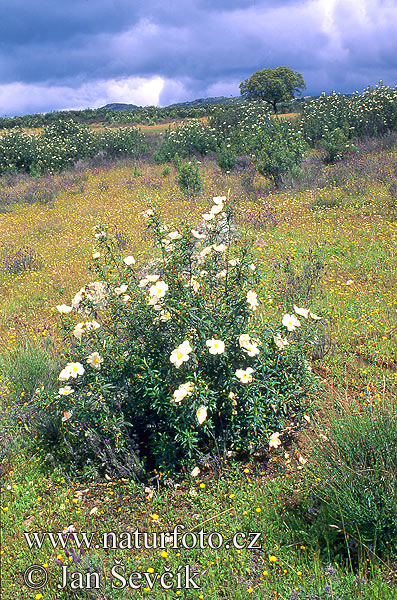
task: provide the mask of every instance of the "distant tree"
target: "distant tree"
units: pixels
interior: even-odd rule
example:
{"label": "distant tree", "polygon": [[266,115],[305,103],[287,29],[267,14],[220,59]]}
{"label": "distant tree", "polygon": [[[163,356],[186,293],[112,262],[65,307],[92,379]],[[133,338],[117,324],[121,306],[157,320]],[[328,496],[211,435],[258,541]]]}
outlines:
{"label": "distant tree", "polygon": [[270,104],[273,108],[275,113],[277,113],[277,103],[290,100],[294,98],[295,94],[300,95],[302,91],[306,86],[302,74],[287,67],[281,66],[273,69],[263,69],[254,73],[240,84],[240,93],[248,99],[257,100],[262,100]]}

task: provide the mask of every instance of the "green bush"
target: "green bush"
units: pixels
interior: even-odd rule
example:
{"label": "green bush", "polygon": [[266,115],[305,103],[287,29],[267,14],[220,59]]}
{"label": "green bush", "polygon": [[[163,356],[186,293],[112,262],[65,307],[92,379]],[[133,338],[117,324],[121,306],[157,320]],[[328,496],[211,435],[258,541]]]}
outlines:
{"label": "green bush", "polygon": [[72,167],[77,161],[91,158],[101,153],[106,157],[112,159],[123,156],[129,156],[135,159],[141,156],[146,148],[143,136],[137,128],[129,128],[107,129],[98,133],[90,131],[88,127],[77,123],[71,120],[59,120],[45,128],[43,132],[36,135],[27,134],[18,129],[10,130],[0,136],[0,174],[22,171],[35,175],[46,173],[52,173]]}
{"label": "green bush", "polygon": [[120,157],[127,156],[136,159],[143,155],[145,151],[145,146],[144,137],[137,128],[133,128],[121,127],[122,128],[110,129],[106,129],[98,133],[94,134],[98,152],[102,151],[106,157],[113,159]]}
{"label": "green bush", "polygon": [[202,187],[202,179],[200,173],[199,165],[197,163],[187,162],[182,162],[179,166],[178,184],[181,189],[184,193],[188,195],[193,194],[197,194],[201,191]]}
{"label": "green bush", "polygon": [[325,153],[325,157],[324,159],[326,163],[333,163],[337,160],[341,158],[343,152],[347,149],[348,145],[348,137],[344,131],[340,128],[336,128],[323,135],[323,137],[320,142],[320,146],[324,149]]}
{"label": "green bush", "polygon": [[302,118],[303,135],[308,142],[313,145],[335,129],[341,129],[346,133],[348,138],[359,138],[370,136],[383,135],[389,131],[394,131],[397,127],[397,87],[391,88],[382,84],[374,88],[369,87],[362,93],[349,96],[334,93],[328,96],[324,94],[319,98],[304,104]]}
{"label": "green bush", "polygon": [[154,160],[159,163],[167,162],[172,160],[176,153],[182,158],[186,158],[198,154],[203,156],[212,150],[215,150],[217,145],[217,139],[213,130],[207,125],[197,119],[193,119],[173,129],[169,128],[165,133],[161,146],[154,155]]}
{"label": "green bush", "polygon": [[237,160],[237,156],[234,150],[232,149],[230,144],[222,144],[217,153],[216,157],[218,165],[222,171],[226,172],[231,171],[235,167]]}
{"label": "green bush", "polygon": [[[290,415],[297,419],[307,408],[307,393],[312,381],[301,342],[294,337],[293,330],[300,325],[289,314],[273,326],[255,319],[258,300],[256,289],[261,275],[253,268],[248,245],[241,242],[235,250],[231,248],[232,216],[223,197],[214,199],[214,205],[204,219],[208,224],[203,234],[197,229],[166,227],[153,209],[146,212],[157,250],[157,258],[142,270],[137,269],[134,257],[123,258],[104,227],[94,229],[96,244],[94,258],[98,281],[82,289],[73,300],[72,307],[59,306],[65,329],[74,341],[68,364],[59,376],[62,386],[56,395],[38,395],[37,401],[58,423],[61,433],[56,444],[41,437],[41,447],[47,447],[52,459],[79,468],[87,464],[113,475],[141,469],[157,469],[164,473],[172,473],[184,466],[191,468],[205,455],[233,452],[251,453],[268,449],[271,434],[282,432]],[[76,309],[80,315],[76,324]]]}
{"label": "green bush", "polygon": [[328,524],[338,527],[360,544],[364,544],[376,553],[397,550],[397,480],[396,475],[397,453],[397,429],[396,408],[395,403],[366,405],[360,413],[341,409],[338,414],[331,415],[330,424],[325,437],[314,447],[312,469],[313,475],[321,481],[314,494],[325,508]]}

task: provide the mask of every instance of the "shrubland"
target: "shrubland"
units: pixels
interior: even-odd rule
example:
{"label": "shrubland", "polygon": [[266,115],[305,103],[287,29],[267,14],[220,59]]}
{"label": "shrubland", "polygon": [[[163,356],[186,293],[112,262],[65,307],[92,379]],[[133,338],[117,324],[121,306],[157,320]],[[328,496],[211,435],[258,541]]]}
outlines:
{"label": "shrubland", "polygon": [[[366,125],[355,135],[332,116],[335,98],[321,99],[318,134],[310,136],[303,117],[285,124],[254,104],[217,112],[196,129],[199,140],[217,140],[208,152],[200,144],[159,165],[144,157],[91,156],[66,169],[33,178],[25,173],[6,173],[1,180],[2,213],[1,266],[1,443],[4,598],[27,598],[21,574],[29,563],[41,564],[51,577],[42,598],[68,598],[71,592],[56,589],[61,563],[75,569],[98,570],[103,576],[105,598],[127,598],[129,591],[110,587],[109,571],[116,558],[124,561],[127,571],[153,572],[189,563],[201,572],[201,590],[172,595],[189,598],[338,598],[387,599],[392,598],[396,532],[395,491],[395,329],[394,268],[396,140],[389,109],[396,91],[383,89],[363,95],[368,107]],[[136,528],[153,533],[172,531],[177,522],[190,531],[217,531],[230,541],[236,532],[261,531],[261,548],[176,549],[96,550],[81,552],[70,538],[67,548],[28,550],[23,531],[125,531]],[[286,167],[278,176],[260,168],[260,159],[278,155],[271,136],[288,135]],[[347,144],[330,160],[329,148],[337,147],[340,129]],[[200,187],[177,183],[184,168],[187,184],[199,173]],[[325,144],[323,123],[337,134]],[[75,134],[82,153],[89,138]],[[385,95],[371,114],[370,100]],[[195,144],[196,133],[179,145]],[[171,594],[155,589],[154,598]]]}

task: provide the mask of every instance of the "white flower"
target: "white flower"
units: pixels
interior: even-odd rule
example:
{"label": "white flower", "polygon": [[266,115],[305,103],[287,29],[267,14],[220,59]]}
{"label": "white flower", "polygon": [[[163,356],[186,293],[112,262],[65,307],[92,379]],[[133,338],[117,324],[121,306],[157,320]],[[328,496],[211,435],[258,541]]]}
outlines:
{"label": "white flower", "polygon": [[239,343],[240,347],[245,348],[251,344],[249,343],[251,343],[249,334],[240,334],[239,339]]}
{"label": "white flower", "polygon": [[149,279],[148,278],[144,278],[140,280],[138,285],[139,285],[140,288],[142,288],[146,286],[149,282]]}
{"label": "white flower", "polygon": [[205,258],[206,256],[210,254],[213,249],[213,245],[205,247],[203,250],[200,251],[199,255],[201,258]]}
{"label": "white flower", "polygon": [[132,298],[128,295],[124,295],[121,300],[124,302],[127,302]]}
{"label": "white flower", "polygon": [[192,471],[191,474],[192,477],[197,477],[200,473],[201,472],[199,468],[199,467],[196,466]]}
{"label": "white flower", "polygon": [[69,371],[71,377],[75,378],[79,375],[83,375],[85,371],[85,370],[82,364],[78,362],[74,363],[68,363],[66,367]]}
{"label": "white flower", "polygon": [[182,237],[182,235],[177,231],[173,231],[168,234],[168,236],[171,240],[175,240],[183,238]]}
{"label": "white flower", "polygon": [[151,209],[147,209],[147,210],[142,212],[142,215],[146,218],[148,218],[154,215],[154,211]]}
{"label": "white flower", "polygon": [[282,321],[283,326],[287,327],[288,331],[293,331],[302,324],[300,322],[295,315],[284,314]]}
{"label": "white flower", "polygon": [[101,258],[100,257],[100,252],[96,252],[92,254],[92,258],[95,259]]}
{"label": "white flower", "polygon": [[173,398],[176,403],[180,403],[185,397],[191,394],[194,388],[194,384],[191,382],[187,382],[185,383],[180,385],[178,389],[174,391],[173,396]]}
{"label": "white flower", "polygon": [[239,339],[239,344],[243,351],[247,353],[250,357],[256,356],[260,352],[257,344],[258,340],[254,342],[249,338],[251,337],[247,334],[240,334]]}
{"label": "white flower", "polygon": [[281,350],[285,347],[289,345],[289,343],[287,339],[282,337],[280,334],[275,335],[277,336],[273,336],[273,339],[276,346]]}
{"label": "white flower", "polygon": [[59,381],[68,381],[70,378],[70,373],[68,368],[66,366],[60,373],[58,377]]}
{"label": "white flower", "polygon": [[257,309],[258,305],[257,293],[254,291],[251,290],[247,292],[247,301],[250,306],[251,309],[255,311]]}
{"label": "white flower", "polygon": [[185,341],[176,348],[172,352],[170,356],[170,362],[174,364],[178,368],[185,362],[189,360],[189,355],[192,349],[188,341]]}
{"label": "white flower", "polygon": [[191,232],[193,236],[197,239],[205,239],[205,237],[206,237],[204,233],[202,234],[200,234],[197,230],[193,229],[192,228]]}
{"label": "white flower", "polygon": [[58,393],[61,395],[66,396],[72,394],[74,391],[72,387],[68,385],[67,386],[60,388]]}
{"label": "white flower", "polygon": [[323,318],[311,312],[310,313],[310,317],[314,320],[320,320]]}
{"label": "white flower", "polygon": [[83,296],[85,293],[85,292],[84,288],[81,288],[81,289],[74,297],[71,303],[73,308],[77,309],[79,305],[82,301],[83,300]]}
{"label": "white flower", "polygon": [[221,340],[216,339],[212,338],[212,339],[206,341],[206,345],[208,346],[210,354],[222,354],[225,350],[225,345],[223,341]]}
{"label": "white flower", "polygon": [[206,419],[208,415],[208,407],[201,405],[196,412],[196,416],[199,424],[201,425]]}
{"label": "white flower", "polygon": [[157,296],[155,297],[160,298],[164,297],[169,287],[166,283],[162,281],[159,281],[153,285],[149,288],[149,294],[152,296]]}
{"label": "white flower", "polygon": [[159,299],[157,296],[152,296],[147,299],[147,304],[151,306],[155,306],[158,305]]}
{"label": "white flower", "polygon": [[232,266],[236,266],[239,262],[239,259],[232,259],[228,261],[228,264]]}
{"label": "white flower", "polygon": [[227,250],[227,246],[224,244],[222,244],[216,245],[214,243],[213,248],[216,252],[225,252]]}
{"label": "white flower", "polygon": [[104,361],[104,359],[100,356],[98,352],[94,352],[89,355],[87,359],[87,363],[95,369],[98,370],[101,368],[101,365]]}
{"label": "white flower", "polygon": [[252,342],[253,343],[248,344],[244,347],[242,347],[243,351],[247,353],[249,355],[247,356],[253,357],[257,355],[260,351],[258,346],[256,343]]}
{"label": "white flower", "polygon": [[295,305],[293,305],[293,306],[295,313],[299,315],[299,316],[303,316],[304,318],[308,318],[310,311],[309,309],[300,308]]}
{"label": "white flower", "polygon": [[132,256],[128,256],[123,259],[123,262],[128,266],[134,265],[136,262],[135,258]]}
{"label": "white flower", "polygon": [[352,285],[354,281],[353,280],[349,280],[347,281],[346,281],[345,285],[348,286]]}
{"label": "white flower", "polygon": [[206,213],[202,215],[203,219],[206,221],[210,221],[214,219],[215,219],[215,217],[214,213],[210,212],[212,213]]}
{"label": "white flower", "polygon": [[250,270],[255,271],[256,269],[256,268],[255,264],[251,263],[249,266]]}
{"label": "white flower", "polygon": [[221,271],[216,274],[215,277],[219,279],[224,278],[226,277],[227,273],[227,272],[225,269]]}
{"label": "white flower", "polygon": [[82,367],[81,363],[76,362],[78,363],[67,363],[66,367],[62,370],[58,377],[59,381],[66,381],[71,378],[69,377],[77,378],[78,375],[82,375],[85,371],[83,365]]}
{"label": "white flower", "polygon": [[213,197],[213,202],[215,205],[219,205],[224,203],[225,202],[227,198],[225,197]]}
{"label": "white flower", "polygon": [[128,288],[128,285],[126,284],[122,284],[121,286],[113,288],[116,295],[120,295],[125,293]]}
{"label": "white flower", "polygon": [[216,215],[223,211],[224,206],[222,205],[224,204],[218,204],[213,206],[210,211],[210,214]]}
{"label": "white flower", "polygon": [[57,309],[59,313],[63,314],[67,314],[71,312],[72,311],[72,307],[68,306],[64,304],[60,305],[57,305],[56,308]]}
{"label": "white flower", "polygon": [[78,339],[81,340],[83,334],[86,330],[86,324],[82,322],[83,323],[78,323],[75,327],[73,331],[73,335]]}
{"label": "white flower", "polygon": [[241,383],[248,383],[252,382],[253,379],[252,374],[254,372],[254,368],[249,367],[245,370],[241,369],[237,369],[235,372],[236,377],[240,380]]}
{"label": "white flower", "polygon": [[162,309],[160,315],[159,319],[160,321],[165,322],[172,318],[170,313],[163,310]]}
{"label": "white flower", "polygon": [[192,287],[193,291],[197,293],[200,287],[200,284],[194,276],[192,276],[190,280],[185,286],[186,287]]}
{"label": "white flower", "polygon": [[277,447],[281,445],[281,441],[279,438],[280,434],[279,432],[275,432],[270,436],[269,443],[269,447],[277,448]]}
{"label": "white flower", "polygon": [[150,282],[154,283],[158,281],[160,277],[160,275],[156,274],[151,274],[153,275],[148,275],[147,278],[148,282]]}

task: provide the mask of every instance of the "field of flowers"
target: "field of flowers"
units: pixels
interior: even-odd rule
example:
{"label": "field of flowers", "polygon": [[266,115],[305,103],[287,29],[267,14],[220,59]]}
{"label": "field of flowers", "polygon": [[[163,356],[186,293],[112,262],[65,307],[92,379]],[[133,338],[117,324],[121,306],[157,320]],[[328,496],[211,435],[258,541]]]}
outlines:
{"label": "field of flowers", "polygon": [[[155,573],[187,564],[201,573],[201,589],[167,591],[143,586],[132,593],[140,598],[261,599],[391,598],[395,565],[387,552],[378,556],[377,543],[360,545],[359,535],[329,521],[315,505],[313,490],[323,479],[311,451],[322,443],[333,411],[342,409],[352,420],[364,410],[374,411],[371,423],[377,423],[377,411],[390,405],[396,392],[396,195],[397,153],[395,136],[359,141],[336,164],[324,164],[317,149],[307,152],[298,179],[284,179],[281,186],[250,169],[250,164],[239,164],[229,172],[223,172],[212,155],[201,157],[198,166],[202,180],[201,193],[186,195],[178,185],[178,168],[140,160],[101,161],[32,180],[25,174],[5,176],[1,180],[0,245],[0,332],[3,373],[0,380],[3,440],[1,450],[4,535],[2,549],[5,599],[130,598],[132,592],[118,580],[111,586],[110,569],[117,559],[124,562],[127,572]],[[217,459],[210,457],[175,480],[157,470],[148,482],[108,477],[100,481],[66,474],[58,463],[51,472],[43,470],[40,434],[26,445],[23,434],[29,419],[30,398],[29,369],[43,368],[37,349],[52,357],[44,368],[45,377],[55,379],[67,360],[66,340],[56,306],[69,305],[81,287],[98,278],[91,267],[97,249],[92,233],[106,226],[122,256],[134,256],[139,269],[161,256],[160,248],[154,252],[145,211],[153,208],[177,230],[204,224],[213,200],[226,197],[235,214],[235,244],[249,246],[258,274],[256,319],[284,324],[288,335],[286,314],[292,313],[313,328],[308,368],[315,378],[309,413],[304,415],[302,432],[291,415],[285,430],[270,437],[266,455],[242,457],[233,463],[233,452]],[[94,549],[83,551],[71,543],[70,547],[29,550],[23,531],[98,532],[170,532],[178,522],[190,532],[217,531],[230,541],[237,532],[261,532],[261,548],[181,548]],[[69,565],[71,570],[100,571],[106,580],[101,592],[56,589],[61,565]],[[30,592],[23,584],[23,571],[34,562],[50,576],[50,585]],[[208,345],[211,356],[224,353],[215,336]],[[178,388],[180,399],[189,395],[191,388]],[[247,370],[237,375],[241,382],[252,374]],[[378,423],[386,429],[387,409]],[[27,347],[34,356],[28,366]],[[392,434],[395,416],[387,430]],[[306,319],[310,313],[322,319]]]}

